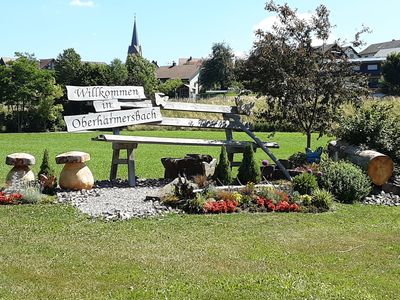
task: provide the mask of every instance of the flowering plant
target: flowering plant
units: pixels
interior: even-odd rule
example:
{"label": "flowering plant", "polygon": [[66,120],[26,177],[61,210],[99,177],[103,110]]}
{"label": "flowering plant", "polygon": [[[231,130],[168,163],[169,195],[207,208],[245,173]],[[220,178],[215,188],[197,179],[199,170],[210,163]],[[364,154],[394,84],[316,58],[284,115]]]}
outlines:
{"label": "flowering plant", "polygon": [[3,192],[0,192],[0,205],[15,204],[16,204],[24,197],[19,193],[15,193],[9,194],[9,195]]}
{"label": "flowering plant", "polygon": [[236,211],[238,204],[238,202],[234,200],[220,200],[216,201],[213,199],[206,202],[203,208],[206,213],[231,213]]}

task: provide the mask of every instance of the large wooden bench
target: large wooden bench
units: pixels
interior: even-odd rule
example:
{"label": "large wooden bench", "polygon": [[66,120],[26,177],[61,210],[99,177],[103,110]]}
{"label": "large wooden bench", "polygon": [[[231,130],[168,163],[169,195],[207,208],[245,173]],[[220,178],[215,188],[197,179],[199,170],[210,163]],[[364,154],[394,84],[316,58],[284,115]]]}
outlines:
{"label": "large wooden bench", "polygon": [[[254,104],[244,104],[238,95],[235,99],[235,106],[230,106],[176,102],[170,101],[161,94],[156,94],[155,101],[145,100],[143,87],[127,86],[67,86],[67,96],[70,101],[93,101],[93,107],[97,112],[83,115],[65,116],[64,118],[69,132],[97,129],[113,128],[113,134],[105,134],[97,136],[92,140],[112,143],[113,153],[110,174],[110,180],[116,179],[118,166],[122,164],[128,164],[128,181],[131,186],[135,186],[135,165],[134,150],[141,144],[156,144],[206,146],[226,146],[231,167],[241,165],[234,161],[234,154],[243,153],[246,146],[251,143],[254,149],[261,148],[278,166],[285,174],[287,178],[291,179],[287,171],[268,148],[279,148],[276,143],[266,143],[257,138],[247,125],[241,121],[241,116],[250,114]],[[121,128],[136,124],[147,124],[159,126],[166,126],[207,129],[217,129],[225,131],[225,139],[219,140],[156,137],[119,135]],[[214,119],[174,118],[162,116],[161,111],[168,110],[212,114],[220,119]],[[252,142],[235,140],[233,136],[235,131],[243,131],[251,138]],[[120,158],[121,150],[127,150],[127,158]]]}
{"label": "large wooden bench", "polygon": [[[193,103],[171,102],[160,94],[156,94],[156,99],[153,105],[159,107],[164,110],[172,110],[219,114],[223,118],[218,120],[212,119],[173,118],[167,117],[163,117],[161,122],[148,123],[157,126],[166,126],[207,129],[219,129],[225,131],[226,139],[222,140],[191,139],[187,138],[173,138],[159,137],[137,136],[127,136],[119,135],[116,129],[112,135],[102,134],[93,139],[99,141],[111,142],[113,151],[112,162],[110,174],[110,180],[116,179],[119,164],[128,164],[128,181],[131,186],[135,186],[135,167],[134,150],[141,144],[155,144],[205,146],[226,146],[231,167],[239,166],[240,162],[234,161],[234,155],[237,153],[242,153],[247,145],[252,144],[254,151],[261,147],[278,165],[279,163],[268,149],[271,148],[279,148],[278,144],[274,142],[262,142],[252,133],[247,125],[241,122],[240,115],[250,114],[252,106],[238,103],[236,106],[229,106],[213,105]],[[245,131],[254,141],[236,141],[233,136],[234,131]],[[129,107],[149,107],[150,103],[148,100],[143,102],[130,102]],[[120,150],[127,150],[127,158],[120,159]]]}

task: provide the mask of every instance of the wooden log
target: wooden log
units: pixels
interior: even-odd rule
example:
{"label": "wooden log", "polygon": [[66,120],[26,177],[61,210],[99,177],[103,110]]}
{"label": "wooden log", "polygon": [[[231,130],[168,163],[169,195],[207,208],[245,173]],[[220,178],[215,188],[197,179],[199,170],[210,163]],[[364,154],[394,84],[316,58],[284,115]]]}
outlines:
{"label": "wooden log", "polygon": [[328,147],[329,155],[335,159],[344,158],[359,166],[366,171],[371,180],[375,185],[380,186],[384,184],[389,180],[392,175],[394,166],[392,159],[388,156],[379,152],[372,150],[363,150],[362,148],[339,141],[334,141],[329,143]]}

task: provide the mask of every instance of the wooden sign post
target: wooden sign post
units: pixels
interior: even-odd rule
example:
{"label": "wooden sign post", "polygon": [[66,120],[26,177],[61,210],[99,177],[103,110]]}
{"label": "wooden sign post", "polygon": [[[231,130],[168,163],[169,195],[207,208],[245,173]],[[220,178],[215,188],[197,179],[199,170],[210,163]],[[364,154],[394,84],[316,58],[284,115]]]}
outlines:
{"label": "wooden sign post", "polygon": [[95,129],[100,129],[121,127],[138,124],[162,121],[162,117],[160,112],[160,108],[156,107],[152,108],[148,108],[125,110],[79,115],[69,116],[65,116],[64,119],[66,123],[68,132],[72,132]]}
{"label": "wooden sign post", "polygon": [[64,119],[66,123],[68,132],[72,132],[97,129],[114,128],[118,128],[137,124],[157,122],[161,122],[162,118],[159,107],[151,107],[121,110],[121,103],[117,99],[130,100],[135,100],[139,102],[144,102],[145,97],[143,87],[139,86],[66,86],[67,92],[68,100],[73,101],[93,101],[93,105],[95,109],[96,113],[85,114],[83,115],[65,116]]}

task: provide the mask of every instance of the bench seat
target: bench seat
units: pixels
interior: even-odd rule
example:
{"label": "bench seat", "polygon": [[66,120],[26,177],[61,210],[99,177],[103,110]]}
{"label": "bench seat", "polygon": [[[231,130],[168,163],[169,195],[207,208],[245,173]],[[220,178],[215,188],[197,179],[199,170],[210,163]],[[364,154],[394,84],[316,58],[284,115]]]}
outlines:
{"label": "bench seat", "polygon": [[[254,148],[258,147],[257,143],[251,142],[229,140],[231,141],[223,140],[210,140],[200,139],[178,138],[155,137],[141,136],[134,136],[112,135],[103,134],[92,139],[98,141],[103,141],[115,143],[119,143],[146,144],[161,144],[180,145],[203,146],[227,146],[227,148],[243,148],[250,143],[252,144]],[[275,142],[267,142],[263,144],[269,148],[279,148],[279,145]]]}

